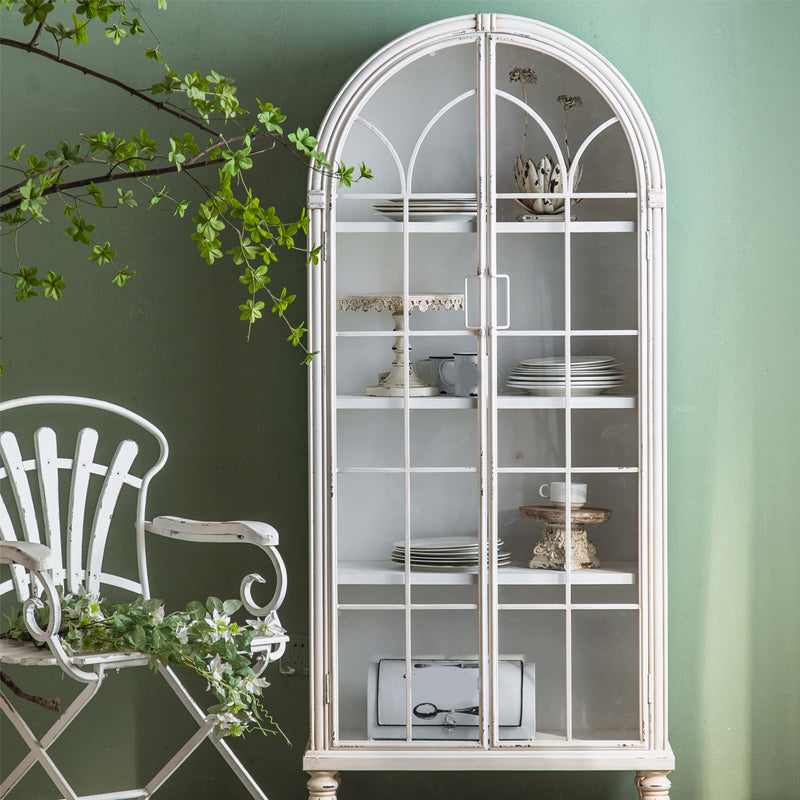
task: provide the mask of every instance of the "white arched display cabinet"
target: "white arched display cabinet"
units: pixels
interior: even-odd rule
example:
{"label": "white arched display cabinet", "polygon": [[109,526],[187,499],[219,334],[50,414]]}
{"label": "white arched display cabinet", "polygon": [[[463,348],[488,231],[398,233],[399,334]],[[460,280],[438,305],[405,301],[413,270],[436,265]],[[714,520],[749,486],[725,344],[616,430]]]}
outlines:
{"label": "white arched display cabinet", "polygon": [[[662,158],[650,120],[630,86],[600,54],[574,37],[549,25],[503,14],[475,14],[429,24],[387,45],[357,71],[335,100],[322,126],[318,145],[332,161],[370,166],[375,179],[342,186],[323,173],[311,172],[309,198],[311,244],[321,246],[321,262],[310,267],[310,338],[314,351],[310,397],[312,648],[311,738],[304,759],[312,798],[335,798],[341,770],[631,770],[642,798],[667,798],[674,758],[666,737],[665,194]],[[557,483],[566,484],[564,505],[557,502]],[[514,175],[528,163],[529,179]]]}

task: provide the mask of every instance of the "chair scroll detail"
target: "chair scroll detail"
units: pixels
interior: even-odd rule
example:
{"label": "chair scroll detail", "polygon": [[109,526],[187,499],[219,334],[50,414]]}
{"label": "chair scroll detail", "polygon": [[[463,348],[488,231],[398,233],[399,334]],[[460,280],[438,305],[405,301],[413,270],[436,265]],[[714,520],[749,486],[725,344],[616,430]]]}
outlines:
{"label": "chair scroll detail", "polygon": [[[150,598],[145,541],[147,533],[193,542],[247,543],[263,551],[274,572],[274,589],[267,604],[258,604],[253,597],[254,585],[268,582],[256,571],[242,579],[240,593],[244,608],[256,618],[259,634],[252,640],[253,668],[257,675],[283,654],[288,639],[277,615],[287,591],[287,571],[278,549],[279,533],[267,523],[254,521],[204,522],[163,515],[147,523],[145,513],[149,483],[165,464],[169,453],[166,437],[154,424],[121,406],[85,397],[47,395],[0,401],[0,564],[10,565],[9,579],[0,581],[0,596],[12,593],[22,605],[25,622],[34,644],[0,639],[0,665],[57,666],[72,679],[87,685],[45,734],[37,738],[9,699],[0,691],[0,706],[31,751],[0,783],[0,798],[6,798],[33,766],[39,763],[65,799],[81,800],[47,751],[94,696],[107,676],[122,667],[147,665],[148,655],[137,651],[92,653],[74,652],[60,639],[61,611],[59,592],[97,594],[106,585]],[[253,798],[267,800],[266,795],[225,741],[212,737],[213,721],[193,699],[172,668],[163,666],[158,669],[197,724],[197,730],[142,789],[123,788],[91,797],[115,798],[152,797],[198,746],[209,739]],[[136,561],[127,575],[106,570],[103,563],[110,536],[120,534],[118,516],[131,507],[119,504],[120,497],[133,492],[136,498],[132,532],[135,537]],[[55,410],[72,406],[110,422],[115,434],[125,425],[125,435],[114,449],[106,440],[106,426],[82,427],[73,435],[70,456],[58,453],[64,437],[53,428],[65,426]],[[33,409],[59,425],[37,427],[32,435],[32,446],[17,436],[11,411]],[[34,616],[37,608],[49,607],[48,623],[42,627]],[[62,491],[60,476],[69,474],[69,492]],[[114,451],[106,463],[98,453]],[[29,410],[22,427],[31,428]]]}

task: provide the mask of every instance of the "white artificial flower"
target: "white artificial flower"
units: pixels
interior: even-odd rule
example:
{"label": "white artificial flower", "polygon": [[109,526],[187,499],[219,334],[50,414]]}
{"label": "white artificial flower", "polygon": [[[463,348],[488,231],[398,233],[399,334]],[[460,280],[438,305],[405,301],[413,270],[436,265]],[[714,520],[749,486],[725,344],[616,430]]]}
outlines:
{"label": "white artificial flower", "polygon": [[265,635],[265,636],[285,634],[286,630],[281,624],[275,611],[271,611],[265,618],[253,619],[246,619],[247,623],[253,628],[258,635]]}
{"label": "white artificial flower", "polygon": [[229,616],[214,610],[211,616],[206,614],[205,621],[212,629],[212,640],[215,641],[222,639],[226,641],[231,641],[233,633],[231,629]]}
{"label": "white artificial flower", "polygon": [[211,675],[211,680],[216,683],[221,681],[224,673],[226,664],[217,653],[208,664],[209,671]]}
{"label": "white artificial flower", "polygon": [[240,721],[236,715],[230,712],[223,712],[212,715],[215,719],[214,729],[217,736],[221,738],[228,735],[238,735],[244,731]]}
{"label": "white artificial flower", "polygon": [[188,626],[183,624],[178,626],[175,630],[175,635],[178,640],[182,644],[188,644]]}
{"label": "white artificial flower", "polygon": [[155,625],[159,625],[163,622],[165,613],[163,603],[159,608],[154,611],[150,613],[150,619]]}
{"label": "white artificial flower", "polygon": [[248,676],[244,678],[242,689],[250,694],[261,695],[261,689],[270,686],[269,682],[262,678],[254,676]]}

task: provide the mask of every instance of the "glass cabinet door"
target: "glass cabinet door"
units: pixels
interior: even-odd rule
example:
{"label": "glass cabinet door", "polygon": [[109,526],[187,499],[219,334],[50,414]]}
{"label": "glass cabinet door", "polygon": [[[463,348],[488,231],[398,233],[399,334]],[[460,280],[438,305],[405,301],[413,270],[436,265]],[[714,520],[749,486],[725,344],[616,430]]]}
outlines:
{"label": "glass cabinet door", "polygon": [[[560,60],[499,40],[491,61],[489,108],[493,111],[494,146],[490,153],[489,268],[491,285],[496,287],[489,341],[492,384],[489,396],[492,461],[498,466],[491,472],[491,533],[513,553],[514,566],[493,571],[492,616],[492,661],[514,656],[536,667],[536,743],[585,744],[599,739],[638,743],[642,735],[639,664],[641,626],[638,589],[640,469],[637,399],[639,377],[637,191],[630,149],[608,104],[588,82]],[[508,699],[496,683],[494,701],[500,716]],[[491,742],[502,745],[502,731],[497,725]]]}
{"label": "glass cabinet door", "polygon": [[640,387],[644,382],[639,306],[640,219],[636,172],[628,142],[606,99],[563,61],[499,37],[475,35],[420,49],[419,56],[374,89],[345,133],[340,155],[345,164],[367,161],[376,179],[336,190],[332,198],[326,276],[327,463],[330,485],[327,501],[332,746],[508,748],[616,742],[639,746],[647,733],[642,697],[641,534],[645,509],[641,460]]}
{"label": "glass cabinet door", "polygon": [[[346,164],[366,160],[376,176],[371,182],[340,190],[335,198],[333,236],[336,266],[328,278],[335,322],[330,338],[333,372],[332,514],[335,620],[334,738],[337,743],[370,740],[378,744],[442,740],[472,746],[480,739],[481,645],[481,591],[477,573],[486,536],[481,437],[485,435],[478,396],[479,333],[466,326],[465,278],[477,277],[479,174],[478,41],[474,39],[437,50],[433,78],[428,54],[390,79],[365,103],[348,136],[342,157]],[[457,372],[455,352],[468,367]]]}

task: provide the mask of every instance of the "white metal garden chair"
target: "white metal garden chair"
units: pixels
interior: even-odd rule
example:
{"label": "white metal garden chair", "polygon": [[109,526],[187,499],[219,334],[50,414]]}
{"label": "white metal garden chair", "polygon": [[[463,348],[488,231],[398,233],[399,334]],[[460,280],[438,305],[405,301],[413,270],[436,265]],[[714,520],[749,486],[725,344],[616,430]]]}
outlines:
{"label": "white metal garden chair", "polygon": [[[0,584],[0,597],[13,592],[24,609],[29,632],[40,645],[0,639],[0,663],[34,666],[58,665],[70,678],[87,685],[46,733],[37,738],[7,695],[0,691],[2,709],[31,751],[0,785],[0,798],[5,798],[34,764],[40,763],[64,799],[81,800],[47,751],[95,695],[109,673],[124,667],[147,665],[148,657],[137,651],[74,655],[59,637],[60,611],[57,586],[69,593],[99,593],[103,585],[150,597],[144,539],[147,532],[186,541],[250,543],[265,553],[274,570],[272,599],[262,607],[253,602],[252,584],[266,582],[259,574],[249,574],[241,583],[241,600],[249,614],[272,621],[281,634],[257,636],[253,643],[258,674],[283,654],[287,640],[276,614],[286,592],[286,570],[277,549],[278,533],[272,526],[259,522],[199,522],[166,516],[145,522],[145,509],[149,484],[168,459],[168,442],[160,430],[142,417],[116,405],[87,398],[66,396],[38,396],[0,402],[0,563],[10,565],[10,578]],[[225,741],[211,737],[214,720],[201,709],[171,667],[159,666],[159,670],[198,725],[197,731],[142,788],[128,788],[87,796],[97,800],[151,798],[206,737],[210,739],[254,799],[266,800],[266,796]],[[63,443],[51,427],[30,425],[33,408],[43,423],[52,423],[57,406],[69,406],[106,418],[111,426],[128,425],[138,433],[137,441],[127,437],[112,448],[98,447],[101,426],[80,428],[76,442]],[[116,535],[135,536],[137,562],[128,577],[105,570],[104,555],[112,526]],[[123,521],[111,518],[122,494],[133,492],[136,518]],[[31,442],[20,441],[15,430],[12,411],[33,431]],[[49,624],[42,630],[34,620],[34,609],[44,603],[50,607]],[[132,471],[141,445],[149,437],[150,462]],[[99,449],[114,453],[107,459],[95,454]],[[69,492],[65,480],[58,477],[70,472]]]}

